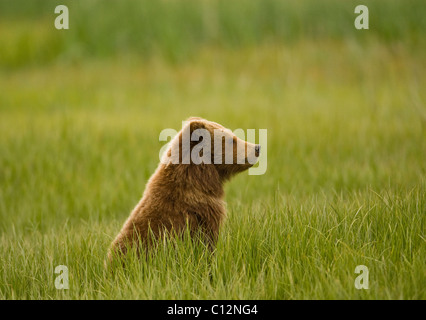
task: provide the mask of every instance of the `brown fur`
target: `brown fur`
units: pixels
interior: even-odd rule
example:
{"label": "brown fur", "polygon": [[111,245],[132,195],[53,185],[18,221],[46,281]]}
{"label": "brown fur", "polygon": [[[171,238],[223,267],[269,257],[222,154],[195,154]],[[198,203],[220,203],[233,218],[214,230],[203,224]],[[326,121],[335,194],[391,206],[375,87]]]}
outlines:
{"label": "brown fur", "polygon": [[[250,168],[250,163],[236,164],[237,149],[235,144],[233,150],[235,163],[227,164],[195,164],[191,160],[190,164],[174,164],[170,163],[166,164],[161,163],[149,180],[142,198],[132,212],[118,235],[112,244],[109,253],[110,261],[115,254],[124,255],[128,247],[142,245],[145,249],[151,246],[152,238],[159,238],[167,232],[171,234],[180,234],[188,228],[192,235],[201,232],[208,245],[213,248],[217,239],[220,226],[226,215],[225,209],[223,183],[235,174]],[[179,159],[182,160],[182,132],[187,129],[192,133],[195,129],[202,128],[207,129],[210,133],[213,141],[213,129],[225,129],[219,124],[199,118],[189,118],[189,124],[179,132],[175,143],[179,143]],[[244,142],[247,156],[247,149],[255,145]],[[190,150],[197,143],[191,141]],[[170,147],[166,155],[171,156]],[[234,144],[239,139],[234,136]],[[212,149],[212,158],[214,157]]]}

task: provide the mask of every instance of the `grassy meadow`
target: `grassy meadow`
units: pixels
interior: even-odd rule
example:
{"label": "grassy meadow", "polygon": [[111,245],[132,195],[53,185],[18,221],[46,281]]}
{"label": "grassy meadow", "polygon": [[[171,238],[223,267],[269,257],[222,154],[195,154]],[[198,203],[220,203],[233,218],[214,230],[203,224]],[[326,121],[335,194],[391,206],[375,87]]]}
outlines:
{"label": "grassy meadow", "polygon": [[[426,76],[426,39],[426,5],[421,1],[363,1],[370,9],[370,30],[355,30],[354,25],[356,1],[249,1],[163,1],[71,1],[26,1],[26,5],[0,0],[0,299],[426,299],[426,273]],[[146,182],[158,164],[160,148],[165,144],[157,139],[164,128],[180,129],[182,119],[198,115],[233,129],[268,129],[267,173],[255,177],[244,172],[226,184],[227,217],[215,252],[212,256],[201,246],[186,239],[162,244],[155,257],[142,261],[130,255],[126,269],[119,269],[112,275],[103,268],[108,246],[141,196]],[[54,29],[54,7],[66,3],[70,11],[70,30]],[[69,267],[69,290],[56,290],[54,269],[60,264]],[[357,290],[354,284],[358,264],[369,268],[369,290]]]}

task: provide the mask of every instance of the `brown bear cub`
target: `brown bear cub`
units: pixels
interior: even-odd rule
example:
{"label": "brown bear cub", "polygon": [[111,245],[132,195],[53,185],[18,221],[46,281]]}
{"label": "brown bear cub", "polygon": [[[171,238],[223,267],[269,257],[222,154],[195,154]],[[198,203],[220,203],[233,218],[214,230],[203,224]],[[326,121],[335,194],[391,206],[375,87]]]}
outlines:
{"label": "brown bear cub", "polygon": [[111,245],[108,255],[110,261],[115,256],[123,256],[129,247],[137,247],[139,253],[152,245],[153,239],[157,239],[166,234],[177,235],[182,234],[188,227],[191,235],[202,235],[203,240],[212,250],[218,238],[219,228],[226,215],[225,209],[223,184],[232,176],[249,168],[256,162],[259,156],[260,146],[242,140],[235,136],[231,131],[216,123],[200,118],[189,118],[182,129],[171,141],[158,167],[149,180],[142,198],[132,212],[119,233]]}

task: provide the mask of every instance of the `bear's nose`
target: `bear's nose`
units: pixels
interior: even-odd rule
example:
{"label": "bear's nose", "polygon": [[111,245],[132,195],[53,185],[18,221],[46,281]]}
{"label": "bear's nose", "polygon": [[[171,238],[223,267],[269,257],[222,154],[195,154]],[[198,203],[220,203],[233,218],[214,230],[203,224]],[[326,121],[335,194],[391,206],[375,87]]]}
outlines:
{"label": "bear's nose", "polygon": [[256,146],[255,144],[255,155],[258,156],[259,156],[261,147],[258,143]]}

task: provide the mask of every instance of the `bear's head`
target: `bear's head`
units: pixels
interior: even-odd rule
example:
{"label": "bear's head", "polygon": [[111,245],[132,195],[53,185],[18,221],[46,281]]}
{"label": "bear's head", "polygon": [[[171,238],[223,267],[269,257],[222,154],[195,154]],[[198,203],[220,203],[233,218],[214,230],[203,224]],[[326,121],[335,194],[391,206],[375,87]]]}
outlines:
{"label": "bear's head", "polygon": [[179,165],[200,166],[200,168],[214,168],[217,172],[221,180],[226,180],[238,173],[248,169],[257,162],[260,152],[260,145],[251,143],[238,138],[232,131],[215,122],[196,117],[190,117],[182,129],[170,143],[170,145],[161,162],[167,165]]}

